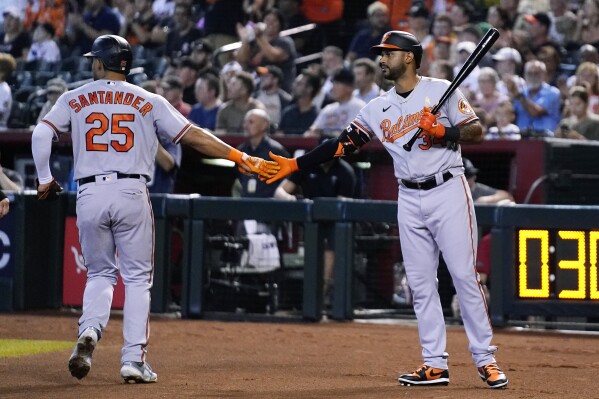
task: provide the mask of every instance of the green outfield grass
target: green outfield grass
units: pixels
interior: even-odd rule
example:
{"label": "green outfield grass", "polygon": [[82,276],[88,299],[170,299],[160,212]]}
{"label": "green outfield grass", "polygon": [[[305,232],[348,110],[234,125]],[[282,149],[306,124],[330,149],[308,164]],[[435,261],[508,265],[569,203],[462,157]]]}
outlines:
{"label": "green outfield grass", "polygon": [[62,341],[32,340],[9,339],[0,339],[0,358],[25,356],[58,351],[74,346],[72,342]]}

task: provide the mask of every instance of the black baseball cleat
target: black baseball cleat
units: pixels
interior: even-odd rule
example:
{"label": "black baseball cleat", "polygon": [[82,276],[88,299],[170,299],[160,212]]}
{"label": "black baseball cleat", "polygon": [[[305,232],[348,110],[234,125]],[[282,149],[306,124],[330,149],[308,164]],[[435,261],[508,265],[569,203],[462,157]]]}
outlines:
{"label": "black baseball cleat", "polygon": [[403,386],[420,385],[448,385],[449,381],[449,373],[447,369],[435,368],[424,364],[412,373],[399,375],[398,382]]}
{"label": "black baseball cleat", "polygon": [[490,388],[503,388],[507,387],[508,381],[506,376],[498,366],[496,362],[493,362],[478,368],[478,372],[479,376],[483,381],[487,383]]}

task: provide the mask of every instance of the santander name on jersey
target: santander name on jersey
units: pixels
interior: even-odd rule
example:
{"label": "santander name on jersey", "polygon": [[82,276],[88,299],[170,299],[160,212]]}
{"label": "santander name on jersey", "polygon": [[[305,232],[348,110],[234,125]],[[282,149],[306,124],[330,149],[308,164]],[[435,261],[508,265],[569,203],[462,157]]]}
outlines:
{"label": "santander name on jersey", "polygon": [[71,99],[68,103],[75,113],[79,112],[85,107],[96,104],[115,104],[128,105],[137,110],[144,117],[154,106],[144,98],[129,92],[119,91],[102,91],[98,90],[82,94],[79,95],[77,99]]}

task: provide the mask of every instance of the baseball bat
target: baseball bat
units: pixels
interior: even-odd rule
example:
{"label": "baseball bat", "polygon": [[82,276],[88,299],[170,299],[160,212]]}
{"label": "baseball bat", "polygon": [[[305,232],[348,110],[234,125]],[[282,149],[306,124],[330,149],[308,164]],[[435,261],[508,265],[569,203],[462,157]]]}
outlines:
{"label": "baseball bat", "polygon": [[[458,73],[431,112],[434,116],[438,112],[441,107],[460,85],[478,64],[482,58],[490,49],[500,35],[499,31],[494,28],[490,28],[470,55]],[[403,147],[407,152],[411,151],[413,145],[423,129],[418,128],[416,132]]]}

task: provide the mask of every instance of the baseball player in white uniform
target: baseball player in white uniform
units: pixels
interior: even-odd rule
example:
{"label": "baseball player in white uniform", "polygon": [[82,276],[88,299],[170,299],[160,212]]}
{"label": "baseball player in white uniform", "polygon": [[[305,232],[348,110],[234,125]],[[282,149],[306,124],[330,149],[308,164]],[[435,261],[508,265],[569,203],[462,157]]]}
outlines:
{"label": "baseball player in white uniform", "polygon": [[[419,327],[419,334],[424,364],[411,373],[399,375],[401,385],[447,385],[449,381],[445,324],[436,282],[439,254],[441,252],[451,274],[463,314],[464,327],[469,340],[469,348],[481,379],[492,388],[506,387],[508,379],[497,365],[494,355],[497,348],[491,344],[493,334],[484,297],[475,268],[477,241],[477,225],[472,198],[464,173],[459,143],[478,143],[482,141],[482,128],[467,101],[458,89],[434,116],[429,112],[449,86],[449,81],[420,76],[417,72],[422,56],[422,46],[412,34],[401,31],[390,31],[383,36],[381,44],[373,47],[371,51],[381,55],[380,66],[385,78],[394,82],[394,87],[383,95],[369,102],[337,138],[326,141],[300,158],[288,159],[271,154],[281,167],[277,175],[267,181],[273,182],[298,169],[305,169],[335,157],[349,154],[368,142],[376,135],[393,159],[395,175],[399,183],[398,206],[398,221],[403,258]],[[410,153],[402,148],[420,126],[423,130]]]}
{"label": "baseball player in white uniform", "polygon": [[49,160],[53,138],[64,132],[71,132],[74,161],[74,178],[78,183],[76,208],[80,242],[87,272],[87,280],[83,300],[83,310],[79,323],[77,344],[68,362],[70,373],[80,380],[90,371],[92,354],[109,320],[114,285],[120,272],[125,288],[121,377],[126,381],[143,382],[156,382],[157,375],[145,360],[150,332],[149,324],[150,296],[153,275],[154,233],[153,215],[146,184],[150,178],[158,143],[157,134],[167,136],[175,143],[183,143],[209,156],[226,158],[236,162],[244,171],[255,173],[264,178],[272,176],[278,167],[272,162],[249,156],[229,146],[204,129],[193,125],[163,98],[125,81],[132,64],[131,48],[124,38],[114,35],[105,35],[95,39],[91,52],[84,55],[92,59],[93,82],[63,94],[51,110],[34,129],[32,139],[32,150],[39,180],[38,198],[45,199],[62,190],[52,177],[49,167]]}

